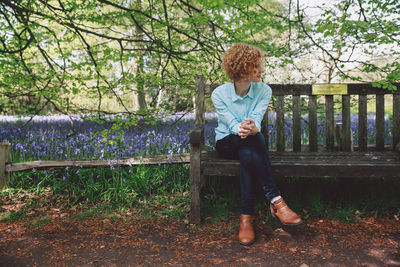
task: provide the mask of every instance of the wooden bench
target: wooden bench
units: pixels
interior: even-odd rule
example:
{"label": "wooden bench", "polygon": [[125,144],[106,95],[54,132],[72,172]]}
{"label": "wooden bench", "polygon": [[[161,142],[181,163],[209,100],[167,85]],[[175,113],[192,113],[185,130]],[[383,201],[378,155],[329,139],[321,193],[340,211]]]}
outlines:
{"label": "wooden bench", "polygon": [[[369,84],[328,85],[322,86],[305,84],[299,85],[286,85],[270,84],[276,99],[275,109],[276,113],[276,148],[270,150],[274,177],[400,177],[400,88],[396,91],[390,91],[373,87]],[[197,76],[196,81],[195,112],[195,125],[190,134],[191,151],[190,156],[190,182],[191,200],[190,223],[200,223],[201,215],[200,211],[201,193],[205,176],[239,176],[240,161],[222,159],[218,157],[215,151],[208,151],[204,150],[205,100],[205,95],[209,95],[218,86],[214,84],[206,84],[204,76]],[[376,99],[376,143],[372,146],[368,145],[367,138],[367,95],[374,95]],[[385,100],[384,96],[389,94],[393,95],[393,124],[391,129],[387,129],[392,135],[391,145],[385,145],[384,141],[385,131]],[[350,106],[351,99],[355,99],[354,95],[358,96],[358,145],[354,147],[352,140],[352,133],[350,125]],[[323,95],[319,99],[325,109],[323,122],[326,126],[325,146],[318,145],[317,94]],[[289,148],[285,146],[285,104],[289,100],[292,111],[293,127],[292,125],[292,144]],[[308,109],[308,144],[302,144],[301,113],[303,99]],[[341,124],[334,122],[334,95],[340,95],[342,120]],[[268,144],[269,137],[268,128],[268,111],[264,117],[261,130]]]}

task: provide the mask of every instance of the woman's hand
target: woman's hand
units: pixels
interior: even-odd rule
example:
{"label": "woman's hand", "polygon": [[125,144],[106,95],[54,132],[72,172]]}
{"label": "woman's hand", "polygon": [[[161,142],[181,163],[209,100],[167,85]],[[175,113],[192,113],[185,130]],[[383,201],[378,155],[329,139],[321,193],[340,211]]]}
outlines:
{"label": "woman's hand", "polygon": [[253,135],[257,134],[258,130],[258,129],[253,119],[247,118],[240,123],[239,128],[238,135],[243,139],[247,138],[249,135]]}
{"label": "woman's hand", "polygon": [[238,128],[238,135],[243,139],[247,138],[248,134],[249,135],[251,131],[250,123],[245,120],[243,120],[240,124]]}

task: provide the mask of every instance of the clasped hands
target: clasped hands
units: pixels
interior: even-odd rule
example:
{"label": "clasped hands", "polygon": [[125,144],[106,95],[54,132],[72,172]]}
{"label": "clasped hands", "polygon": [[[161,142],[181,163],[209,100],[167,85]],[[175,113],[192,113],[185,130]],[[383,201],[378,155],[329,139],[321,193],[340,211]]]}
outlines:
{"label": "clasped hands", "polygon": [[238,135],[243,139],[247,138],[249,135],[253,135],[257,134],[258,130],[258,129],[253,119],[247,118],[240,123],[238,130]]}

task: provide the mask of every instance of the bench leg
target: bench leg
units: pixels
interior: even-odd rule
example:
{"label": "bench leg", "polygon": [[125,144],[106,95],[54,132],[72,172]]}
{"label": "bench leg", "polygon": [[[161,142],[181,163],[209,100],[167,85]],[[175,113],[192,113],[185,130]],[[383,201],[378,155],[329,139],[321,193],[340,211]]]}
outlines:
{"label": "bench leg", "polygon": [[198,146],[191,145],[190,171],[190,183],[191,205],[190,216],[189,221],[193,224],[199,224],[201,220],[201,185],[202,177],[200,169],[200,153],[201,155],[200,147]]}
{"label": "bench leg", "polygon": [[[199,224],[201,220],[201,200],[200,183],[197,184],[199,185],[194,185],[192,182],[191,187],[191,202],[190,219],[190,223],[193,224]],[[193,188],[195,187],[199,189],[199,190]]]}

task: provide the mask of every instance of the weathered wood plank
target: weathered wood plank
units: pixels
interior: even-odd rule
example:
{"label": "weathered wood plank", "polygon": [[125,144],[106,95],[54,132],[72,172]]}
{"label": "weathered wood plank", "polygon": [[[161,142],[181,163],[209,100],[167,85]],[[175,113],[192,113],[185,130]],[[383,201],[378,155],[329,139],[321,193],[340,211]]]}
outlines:
{"label": "weathered wood plank", "polygon": [[343,151],[352,151],[353,149],[352,134],[351,128],[350,111],[350,96],[348,95],[343,95],[342,98],[342,124],[343,122],[342,129],[342,133]]}
{"label": "weathered wood plank", "polygon": [[273,164],[273,173],[275,177],[296,177],[313,178],[317,177],[322,178],[355,178],[353,177],[362,178],[379,178],[383,177],[390,178],[399,178],[399,165],[395,164],[384,164],[380,165],[374,164],[356,164],[349,165],[344,163],[330,164],[320,164],[312,163],[308,165],[300,166],[287,162]]}
{"label": "weathered wood plank", "polygon": [[367,151],[367,95],[359,95],[358,100],[358,147],[359,151]]}
{"label": "weathered wood plank", "polygon": [[[292,152],[286,153],[271,153],[271,161],[273,168],[273,172],[275,176],[284,177],[359,177],[363,178],[368,177],[395,177],[400,178],[400,154],[392,151],[378,152],[373,153],[367,152],[355,152],[351,153],[345,152],[330,152],[296,153]],[[238,176],[240,172],[240,164],[238,160],[228,160],[217,158],[214,152],[202,153],[202,174],[209,176]]]}
{"label": "weathered wood plank", "polygon": [[383,151],[384,149],[384,135],[385,127],[384,122],[385,124],[384,117],[384,95],[377,95],[376,98],[376,146],[378,151]]}
{"label": "weathered wood plank", "polygon": [[268,120],[268,110],[267,110],[264,115],[261,125],[261,132],[265,139],[265,141],[268,149],[269,147],[269,137]]}
{"label": "weathered wood plank", "polygon": [[191,144],[190,163],[190,186],[191,202],[190,215],[189,217],[190,223],[199,224],[201,220],[201,183],[202,179],[201,168],[200,169],[201,163],[201,145],[197,145]]}
{"label": "weathered wood plank", "polygon": [[293,114],[293,151],[297,152],[301,151],[301,100],[300,96],[296,95],[294,96],[293,97],[293,108],[292,106]]}
{"label": "weathered wood plank", "polygon": [[[347,165],[342,163],[330,164],[323,164],[313,163],[306,165],[297,165],[293,162],[286,161],[278,163],[272,162],[274,177],[289,178],[297,177],[308,178],[355,178],[353,177],[362,178],[379,178],[383,177],[390,178],[399,178],[399,173],[398,171],[399,165],[393,164],[369,164]],[[233,165],[230,169],[223,164],[213,163],[213,166],[207,165],[207,169],[205,169],[204,175],[209,176],[239,176],[239,167],[235,168]]]}
{"label": "weathered wood plank", "polygon": [[196,79],[196,87],[195,110],[195,128],[203,130],[201,143],[200,143],[203,147],[204,143],[204,139],[205,111],[205,90],[206,86],[205,79],[203,76],[197,76]]}
{"label": "weathered wood plank", "polygon": [[284,151],[285,149],[285,132],[284,127],[285,129],[284,120],[284,97],[282,96],[277,96],[276,116],[277,138],[277,150],[280,151]]}
{"label": "weathered wood plank", "polygon": [[6,184],[8,180],[9,176],[9,174],[6,169],[7,165],[10,161],[11,145],[10,143],[0,143],[0,189],[4,187]]}
{"label": "weathered wood plank", "polygon": [[[269,84],[273,91],[273,95],[277,96],[278,95],[312,95],[312,84],[288,84],[284,85],[280,84]],[[372,94],[377,94],[381,95],[388,94],[393,94],[393,92],[388,90],[372,87],[371,83],[361,83],[357,84],[348,84],[348,95],[354,95],[365,94],[363,95]],[[400,84],[397,84],[397,87],[400,88]],[[395,93],[400,93],[399,91]]]}
{"label": "weathered wood plank", "polygon": [[[273,96],[284,95],[312,95],[312,84],[269,84],[273,92]],[[385,89],[373,87],[370,83],[354,83],[352,84],[348,84],[348,94],[352,95],[356,95],[363,94],[361,95],[376,94],[393,94],[393,92]],[[206,94],[211,94],[214,89],[221,84],[206,84]],[[400,84],[394,84],[399,88],[400,88]],[[399,90],[395,93],[400,94]]]}
{"label": "weathered wood plank", "polygon": [[326,115],[326,120],[325,118],[326,126],[326,144],[327,150],[332,151],[334,150],[334,110],[333,95],[326,95],[325,97],[325,101],[326,111],[325,109]]}
{"label": "weathered wood plank", "polygon": [[342,125],[344,124],[340,123],[336,123],[335,126],[335,137],[338,145],[338,149],[339,151],[343,151],[343,147],[342,132],[342,127],[343,129]]}
{"label": "weathered wood plank", "polygon": [[[316,162],[321,161],[328,161],[345,162],[349,160],[353,162],[357,161],[366,162],[381,162],[392,161],[396,162],[400,165],[400,155],[391,150],[381,152],[377,151],[360,152],[356,151],[351,153],[339,151],[335,151],[333,152],[329,151],[321,152],[322,151],[314,152],[292,152],[294,151],[281,152],[273,151],[269,153],[271,160],[276,161],[296,161],[300,162],[305,161],[312,161]],[[210,151],[202,151],[201,156],[202,161],[239,162],[238,160],[231,160],[220,158],[215,150]]]}
{"label": "weathered wood plank", "polygon": [[[272,160],[273,172],[274,176],[287,178],[295,177],[342,178],[350,177],[365,178],[373,177],[378,178],[385,177],[400,178],[400,175],[398,171],[400,164],[392,162],[383,162],[379,163],[373,162],[340,162],[316,162],[312,161],[308,162],[303,160],[302,162],[293,160],[294,161],[286,160],[278,161]],[[223,162],[213,161],[215,162],[203,162],[203,174],[207,176],[239,176],[240,172],[240,164],[237,162],[231,162],[227,164]]]}
{"label": "weathered wood plank", "polygon": [[190,153],[185,153],[183,154],[164,155],[141,157],[137,157],[117,159],[101,160],[87,160],[65,161],[35,161],[18,163],[6,164],[6,172],[29,171],[34,169],[39,170],[43,170],[45,169],[50,170],[70,168],[109,168],[112,166],[120,166],[122,167],[144,165],[172,164],[190,163]]}
{"label": "weathered wood plank", "polygon": [[[396,147],[396,145],[400,144],[400,95],[393,95],[393,126],[392,130],[393,138],[393,149],[397,148]],[[400,91],[400,87],[398,87],[399,92]]]}
{"label": "weathered wood plank", "polygon": [[196,128],[190,132],[190,139],[189,139],[191,144],[196,144],[203,145],[204,141],[204,128],[198,127]]}
{"label": "weathered wood plank", "polygon": [[309,132],[309,149],[312,153],[318,150],[317,139],[317,99],[315,95],[311,95],[313,96],[309,96],[309,100],[308,104],[309,112],[308,116],[309,118],[309,128],[308,126]]}

